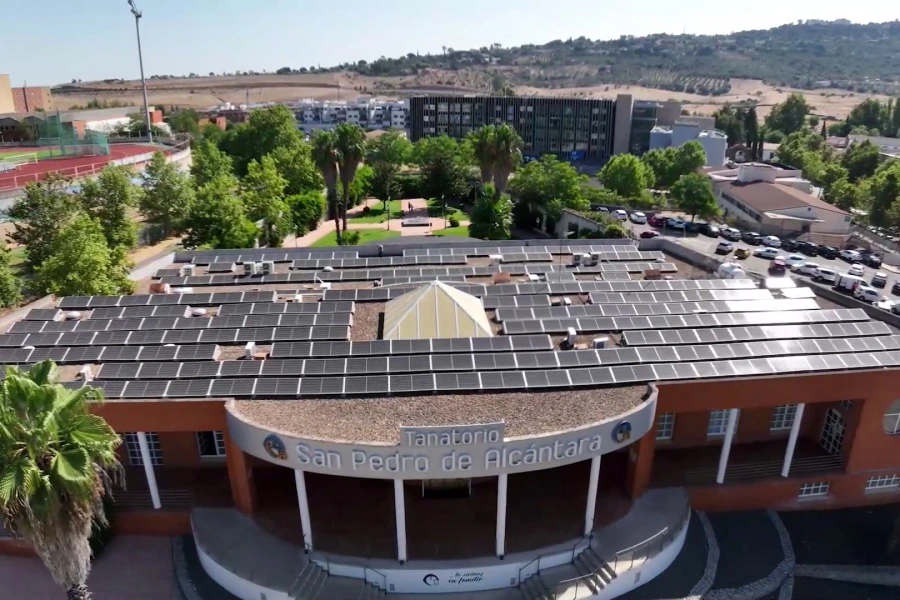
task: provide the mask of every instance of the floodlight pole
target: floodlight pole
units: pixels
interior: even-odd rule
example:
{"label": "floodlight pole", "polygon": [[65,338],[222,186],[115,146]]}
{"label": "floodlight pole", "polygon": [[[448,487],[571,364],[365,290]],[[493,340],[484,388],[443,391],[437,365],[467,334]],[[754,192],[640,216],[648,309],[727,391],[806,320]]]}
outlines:
{"label": "floodlight pole", "polygon": [[131,13],[135,16],[136,33],[139,59],[140,71],[145,115],[148,141],[152,143],[152,129],[146,84],[143,65],[139,22],[142,17],[142,12],[137,9],[134,0],[128,0],[128,3],[131,8]]}

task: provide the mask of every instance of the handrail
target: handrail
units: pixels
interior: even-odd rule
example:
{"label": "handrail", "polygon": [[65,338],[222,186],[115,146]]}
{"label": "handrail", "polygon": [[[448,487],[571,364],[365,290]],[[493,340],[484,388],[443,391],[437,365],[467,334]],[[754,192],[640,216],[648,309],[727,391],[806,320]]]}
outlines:
{"label": "handrail", "polygon": [[[533,563],[538,562],[538,566],[535,573],[540,573],[540,562],[542,558],[552,555],[558,554],[558,552],[553,552],[551,551],[537,556],[519,569],[517,585],[521,585],[523,580],[522,575],[523,571],[530,567]],[[590,545],[590,541],[593,537],[593,533],[590,534],[584,535],[576,541],[572,548],[572,558],[570,562],[574,562],[575,558],[575,552],[578,546],[588,539],[588,546]]]}
{"label": "handrail", "polygon": [[386,575],[380,571],[367,565],[364,565],[364,581],[368,582],[368,578],[366,576],[367,571],[371,571],[375,573],[381,577],[382,581],[381,589],[387,592]]}

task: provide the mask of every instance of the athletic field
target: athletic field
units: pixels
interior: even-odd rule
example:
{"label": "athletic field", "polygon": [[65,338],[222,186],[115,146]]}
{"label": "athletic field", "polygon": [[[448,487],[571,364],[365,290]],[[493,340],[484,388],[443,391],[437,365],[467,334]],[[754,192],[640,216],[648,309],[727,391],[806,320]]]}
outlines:
{"label": "athletic field", "polygon": [[0,159],[6,156],[17,155],[36,155],[37,160],[48,158],[52,158],[54,155],[54,151],[58,156],[59,150],[59,146],[54,147],[43,147],[39,148],[35,147],[18,147],[0,148]]}

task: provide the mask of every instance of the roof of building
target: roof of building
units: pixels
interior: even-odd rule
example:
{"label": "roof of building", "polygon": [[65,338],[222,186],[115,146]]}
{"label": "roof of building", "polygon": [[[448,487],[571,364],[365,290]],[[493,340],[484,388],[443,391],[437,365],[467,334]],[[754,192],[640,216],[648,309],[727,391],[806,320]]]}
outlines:
{"label": "roof of building", "polygon": [[442,338],[491,337],[493,333],[481,301],[477,298],[439,281],[433,281],[388,302],[385,309],[384,328],[384,339],[419,339]]}
{"label": "roof of building", "polygon": [[745,183],[737,181],[722,181],[713,183],[717,188],[725,191],[756,211],[763,212],[782,210],[800,207],[808,207],[826,211],[844,214],[848,213],[812,195],[785,184],[760,181]]}
{"label": "roof of building", "polygon": [[81,110],[53,111],[48,112],[38,111],[0,114],[0,119],[4,118],[8,118],[20,121],[29,117],[44,120],[47,116],[54,117],[58,114],[63,123],[70,123],[74,121],[99,121],[126,117],[132,114],[141,112],[143,108],[135,106],[128,106],[100,109]]}

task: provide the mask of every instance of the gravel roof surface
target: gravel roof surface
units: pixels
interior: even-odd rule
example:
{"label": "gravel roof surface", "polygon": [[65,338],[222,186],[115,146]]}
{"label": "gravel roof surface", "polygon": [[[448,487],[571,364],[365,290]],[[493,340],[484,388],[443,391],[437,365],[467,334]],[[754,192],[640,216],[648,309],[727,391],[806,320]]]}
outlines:
{"label": "gravel roof surface", "polygon": [[298,400],[235,400],[230,405],[233,412],[262,427],[311,439],[347,442],[397,443],[401,426],[426,426],[472,424],[506,421],[506,435],[512,437],[548,433],[582,426],[616,416],[639,405],[648,390],[647,385],[583,390],[569,390],[560,392],[414,396],[410,397]]}
{"label": "gravel roof surface", "polygon": [[358,302],[355,306],[355,311],[353,315],[353,323],[350,336],[351,341],[366,341],[380,339],[380,326],[386,303],[380,302]]}

